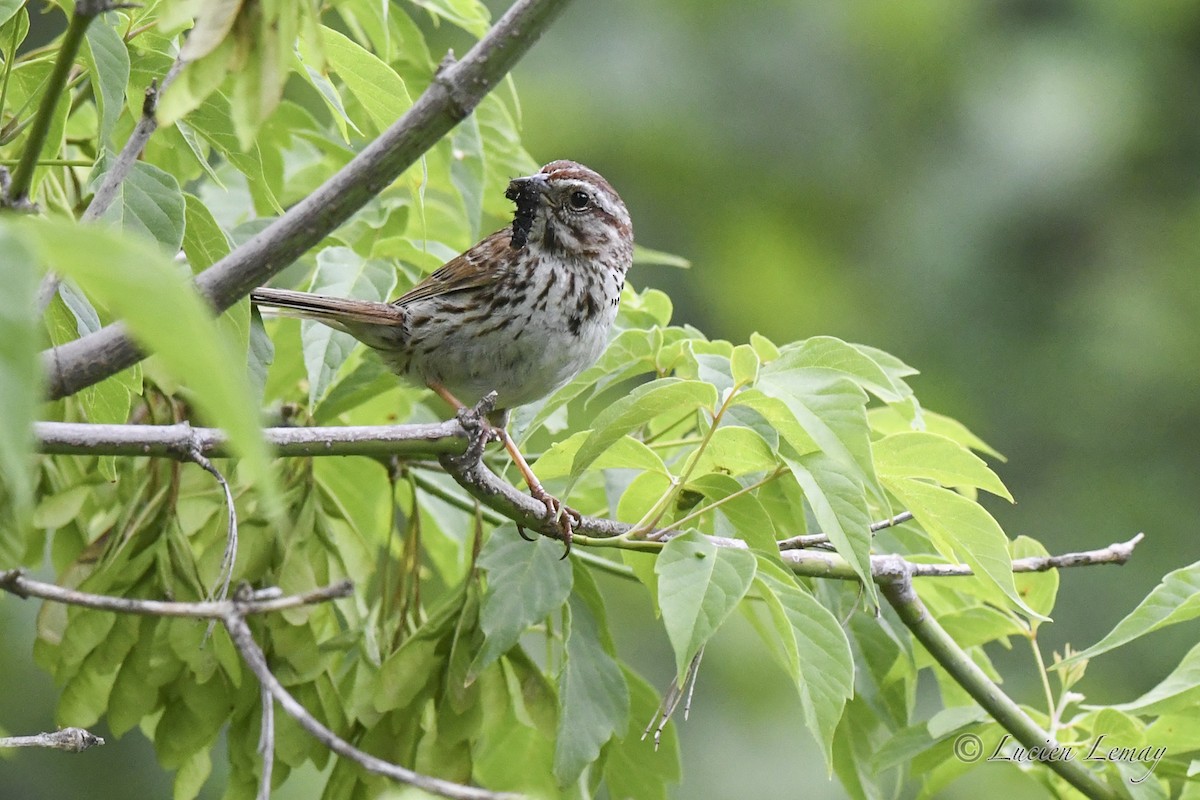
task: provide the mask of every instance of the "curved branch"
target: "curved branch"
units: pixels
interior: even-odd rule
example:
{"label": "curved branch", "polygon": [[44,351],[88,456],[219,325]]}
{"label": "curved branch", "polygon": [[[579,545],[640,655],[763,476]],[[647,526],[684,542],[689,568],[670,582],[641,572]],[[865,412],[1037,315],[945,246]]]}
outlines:
{"label": "curved branch", "polygon": [[[514,66],[561,11],[569,0],[518,0],[461,60],[444,66],[405,115],[314,192],[287,211],[258,234],[196,277],[197,289],[221,312],[291,263],[346,220],[390,184],[469,113]],[[59,400],[138,362],[143,356],[119,322],[42,353],[48,398]]]}
{"label": "curved branch", "polygon": [[[1026,748],[1059,747],[1052,735],[1038,726],[1019,706],[1000,689],[932,617],[913,588],[912,575],[898,558],[893,566],[894,575],[887,580],[877,580],[883,595],[915,637],[944,669],[1005,729]],[[1048,759],[1043,763],[1089,798],[1117,798],[1117,794],[1083,763],[1072,759]]]}
{"label": "curved branch", "polygon": [[340,737],[312,716],[278,681],[268,667],[264,653],[254,641],[251,632],[242,615],[235,609],[231,609],[224,618],[224,623],[235,646],[262,686],[297,723],[335,754],[353,761],[369,771],[441,796],[461,800],[516,800],[520,795],[493,792],[489,790],[459,784],[421,774],[361,751]]}

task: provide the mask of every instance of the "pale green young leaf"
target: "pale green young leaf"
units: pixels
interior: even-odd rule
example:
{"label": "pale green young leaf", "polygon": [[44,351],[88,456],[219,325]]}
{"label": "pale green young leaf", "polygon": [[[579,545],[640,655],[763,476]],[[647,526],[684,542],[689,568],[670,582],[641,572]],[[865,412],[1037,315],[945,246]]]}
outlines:
{"label": "pale green young leaf", "polygon": [[1013,498],[999,478],[982,459],[975,455],[964,445],[940,435],[919,431],[907,431],[889,435],[873,443],[875,463],[881,477],[902,478],[928,478],[948,487],[973,487],[983,489],[1012,502]]}
{"label": "pale green young leaf", "polygon": [[930,536],[940,553],[968,564],[979,579],[999,590],[1014,605],[1033,618],[1046,621],[1047,617],[1027,605],[1016,589],[1007,539],[999,525],[984,508],[977,503],[948,489],[909,478],[890,478],[885,481],[887,487],[914,516]]}
{"label": "pale green young leaf", "polygon": [[[35,256],[15,227],[0,223],[0,250],[3,254],[3,290],[0,294],[0,418],[5,422],[0,427],[0,476],[11,498],[16,515],[14,533],[23,529],[28,522],[33,500],[32,428],[41,394],[40,344],[36,296],[39,271]],[[0,535],[0,563],[11,567],[18,563],[21,547],[8,535]]]}
{"label": "pale green young leaf", "polygon": [[610,797],[644,800],[668,800],[668,784],[678,782],[681,777],[678,737],[674,725],[668,725],[654,748],[643,737],[644,721],[654,718],[660,702],[656,692],[646,681],[627,667],[621,666],[630,691],[631,707],[628,726],[610,745],[604,764],[604,776]]}
{"label": "pale green young leaf", "polygon": [[612,404],[594,420],[591,432],[575,455],[570,473],[571,481],[575,481],[596,458],[624,435],[631,432],[660,414],[669,411],[679,415],[698,409],[712,410],[717,400],[715,388],[706,383],[667,378],[644,384]]}
{"label": "pale green young leaf", "polygon": [[790,471],[803,491],[821,532],[827,536],[837,552],[848,562],[863,581],[864,591],[870,603],[876,603],[876,590],[871,574],[870,558],[871,538],[870,526],[871,521],[861,477],[855,471],[836,461],[823,452],[794,455],[784,450],[781,454]]}
{"label": "pale green young leaf", "polygon": [[[26,0],[0,0],[0,26],[4,25],[18,13],[26,5]],[[10,40],[4,40],[4,47],[8,46]],[[17,43],[20,44],[20,39]]]}
{"label": "pale green young leaf", "polygon": [[477,37],[481,37],[489,28],[490,16],[485,5],[477,0],[412,0],[414,5],[424,8],[432,14],[462,28]]}
{"label": "pale green young leaf", "polygon": [[844,374],[856,383],[887,402],[894,402],[911,393],[902,382],[897,382],[869,355],[853,345],[831,336],[815,336],[795,344],[783,347],[779,356],[766,371],[802,369],[810,368],[827,369]]}
{"label": "pale green young leaf", "polygon": [[184,197],[184,218],[185,222],[182,240],[182,248],[193,273],[198,273],[215,263],[229,253],[231,245],[229,237],[216,220],[207,206],[197,196],[185,192]]}
{"label": "pale green young leaf", "polygon": [[[138,160],[120,185],[116,199],[106,210],[101,219],[117,227],[146,236],[158,242],[166,251],[173,252],[179,249],[184,237],[184,197],[175,178],[157,167]],[[103,173],[98,173],[92,183],[94,189]]]}
{"label": "pale green young leaf", "polygon": [[832,750],[834,733],[847,701],[854,693],[854,663],[847,638],[838,620],[795,581],[793,577],[772,560],[758,556],[755,584],[770,613],[778,640],[784,651],[786,666],[799,691],[806,723],[825,756],[827,768],[832,774]]}
{"label": "pale green young leaf", "polygon": [[[396,272],[386,263],[365,259],[349,248],[341,247],[328,247],[317,254],[317,266],[309,290],[313,293],[381,302],[387,300],[396,282]],[[356,339],[349,334],[313,320],[305,320],[300,324],[305,361],[309,382],[309,403],[312,408],[323,397],[333,378],[357,343]]]}
{"label": "pale green young leaf", "polygon": [[752,548],[779,559],[779,552],[776,542],[775,528],[769,515],[760,502],[753,494],[741,494],[730,500],[725,500],[743,488],[739,482],[728,475],[714,473],[701,475],[688,481],[687,488],[704,494],[705,501],[695,510],[699,510],[712,503],[724,501],[709,513],[715,515],[715,535],[732,535],[745,541]]}
{"label": "pale green young leaf", "polygon": [[778,460],[769,444],[755,431],[747,427],[724,425],[715,430],[706,447],[695,459],[693,474],[700,475],[715,472],[736,476],[772,470],[778,465]]}
{"label": "pale green young leaf", "polygon": [[88,26],[82,52],[92,76],[95,98],[100,114],[99,138],[101,146],[110,144],[111,134],[124,107],[124,95],[130,72],[130,59],[128,49],[121,35],[114,26],[121,23],[116,14],[103,14]]}
{"label": "pale green young leaf", "polygon": [[751,385],[756,380],[761,363],[759,356],[751,346],[746,344],[740,344],[735,347],[731,356],[731,373],[735,383],[743,385]]}
{"label": "pale green young leaf", "polygon": [[279,104],[289,75],[302,17],[308,13],[309,3],[294,3],[290,0],[260,0],[254,3],[244,3],[240,11],[241,23],[233,31],[238,40],[235,54],[228,63],[232,73],[232,87],[230,93],[234,129],[243,150],[250,148],[263,124]]}
{"label": "pale green young leaf", "polygon": [[645,247],[634,243],[633,261],[634,265],[651,265],[664,266],[682,269],[689,269],[692,265],[688,259],[678,255]]}
{"label": "pale green young leaf", "polygon": [[620,665],[610,653],[611,647],[602,617],[603,603],[593,585],[590,590],[571,594],[569,603],[570,613],[569,629],[566,633],[565,664],[559,678],[560,713],[554,760],[554,772],[561,786],[574,783],[586,766],[596,760],[604,746],[616,735],[624,732],[629,724],[630,694]]}
{"label": "pale green young leaf", "polygon": [[199,749],[187,757],[176,773],[173,788],[173,800],[194,800],[197,796],[211,773],[212,765],[210,752],[206,749]]}
{"label": "pale green young leaf", "polygon": [[404,81],[392,68],[372,53],[344,35],[328,27],[322,27],[326,55],[332,68],[358,100],[377,129],[383,130],[402,116],[413,103]]}
{"label": "pale green young leaf", "polygon": [[670,540],[659,555],[655,567],[658,578],[658,600],[664,623],[676,657],[677,674],[681,679],[696,652],[709,640],[747,592],[755,574],[755,558],[749,551],[725,547],[718,547],[699,534],[691,532]]}
{"label": "pale green young leaf", "polygon": [[912,421],[902,415],[893,406],[871,408],[868,412],[868,420],[873,431],[886,435],[922,429],[930,433],[948,438],[973,450],[988,455],[1001,461],[1005,460],[1003,456],[959,422],[949,417],[922,409],[920,426],[915,428]]}
{"label": "pale green young leaf", "polygon": [[[1058,570],[1049,570],[1041,572],[1014,573],[1014,581],[1018,593],[1032,609],[1044,615],[1050,615],[1055,606],[1060,579]],[[1041,543],[1029,537],[1021,535],[1010,543],[1010,551],[1013,559],[1032,557],[1049,557],[1049,552]]]}
{"label": "pale green young leaf", "polygon": [[1092,658],[1102,653],[1112,650],[1151,632],[1176,624],[1194,619],[1200,615],[1200,561],[1167,574],[1142,602],[1097,643],[1067,659],[1064,664]]}
{"label": "pale green young leaf", "polygon": [[[609,448],[596,458],[592,465],[594,469],[624,468],[635,469],[667,475],[669,471],[658,454],[639,440],[626,435],[614,442]],[[536,460],[535,473],[543,480],[559,477],[569,474],[574,458],[589,436],[589,431],[580,431],[554,444]]]}
{"label": "pale green young leaf", "polygon": [[[215,50],[228,36],[237,18],[243,4],[242,0],[214,0],[200,5],[200,12],[196,17],[194,26],[190,30],[181,51],[181,57],[187,61],[192,62],[202,58]],[[169,27],[176,23],[168,18],[166,23]]]}
{"label": "pale green young leaf", "polygon": [[1180,712],[1190,709],[1194,710],[1200,698],[1200,643],[1189,650],[1166,678],[1136,700],[1122,704],[1116,704],[1111,707],[1117,710],[1145,716],[1155,716],[1160,714]]}
{"label": "pale green young leaf", "polygon": [[51,220],[39,220],[26,228],[31,242],[56,269],[80,283],[124,320],[139,343],[157,356],[170,372],[187,384],[205,421],[224,429],[247,474],[265,492],[269,503],[277,503],[268,451],[259,434],[257,407],[245,373],[243,358],[213,320],[208,307],[170,258],[147,243],[92,227],[87,228]]}
{"label": "pale green young leaf", "polygon": [[558,610],[570,594],[573,583],[573,573],[570,562],[562,559],[562,545],[539,535],[532,544],[520,538],[512,525],[505,525],[493,531],[480,554],[479,565],[487,573],[487,588],[482,600],[480,627],[485,637],[484,642],[469,670],[468,679],[472,680],[516,644],[526,629]]}
{"label": "pale green young leaf", "polygon": [[780,349],[768,338],[757,332],[754,332],[750,334],[749,343],[759,357],[760,361],[765,364],[773,361],[780,357]]}
{"label": "pale green young leaf", "polygon": [[847,469],[857,471],[866,487],[882,501],[883,495],[876,478],[865,411],[867,395],[858,385],[845,376],[824,368],[787,368],[782,359],[764,367],[756,385],[766,394],[783,402],[797,422],[827,456]]}

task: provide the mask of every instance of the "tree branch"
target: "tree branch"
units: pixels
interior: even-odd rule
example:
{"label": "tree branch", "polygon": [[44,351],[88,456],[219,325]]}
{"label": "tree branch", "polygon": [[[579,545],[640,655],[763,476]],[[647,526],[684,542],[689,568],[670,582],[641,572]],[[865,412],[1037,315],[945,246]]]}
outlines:
{"label": "tree branch", "polygon": [[22,598],[33,597],[49,601],[114,612],[153,616],[224,620],[234,610],[243,615],[276,612],[350,596],[354,585],[348,580],[311,590],[300,594],[283,596],[275,589],[257,591],[248,599],[199,602],[180,602],[127,598],[87,593],[27,578],[21,569],[0,571],[0,589]]}
{"label": "tree branch", "polygon": [[[497,515],[556,540],[561,536],[556,522],[542,503],[498,477],[480,460],[481,447],[470,447],[470,438],[480,436],[480,430],[468,431],[457,418],[440,423],[310,428],[266,428],[262,434],[279,456],[436,456],[447,473],[473,497]],[[186,423],[164,426],[37,422],[34,427],[38,450],[44,454],[89,455],[159,456],[194,462],[196,453],[214,458],[228,455],[224,433],[216,429],[194,427]],[[828,541],[821,533],[779,541],[780,556],[796,575],[857,581],[857,575],[846,560],[834,552],[799,548]],[[681,531],[670,529],[655,530],[655,541],[615,540],[632,530],[632,525],[601,517],[583,516],[575,531],[575,542],[581,545],[619,547],[656,552]],[[1036,572],[1059,568],[1125,563],[1144,536],[1141,532],[1128,541],[1100,549],[1053,556],[1014,559],[1013,572]],[[974,574],[968,566],[960,564],[917,564],[903,561],[905,571],[913,577],[958,577]],[[895,579],[896,556],[872,556],[872,573],[877,581]],[[908,511],[871,525],[872,532],[913,518]],[[746,541],[711,535],[716,546],[748,549]],[[461,502],[422,480],[421,488],[461,507]]]}
{"label": "tree branch", "polygon": [[[564,8],[568,0],[517,0],[484,37],[461,59],[438,71],[430,84],[405,115],[326,182],[255,236],[197,276],[197,289],[221,312],[310,249],[390,184],[469,113],[512,68]],[[42,353],[48,395],[52,400],[68,396],[134,364],[143,357],[119,322]]]}
{"label": "tree branch", "polygon": [[[884,597],[895,610],[903,622],[934,658],[1002,727],[1027,748],[1059,747],[1050,733],[1042,729],[977,666],[969,656],[930,615],[912,585],[912,574],[905,562],[896,557],[888,579],[877,579]],[[1078,760],[1049,759],[1042,762],[1089,798],[1116,798],[1117,794],[1096,775]]]}
{"label": "tree branch", "polygon": [[36,747],[56,749],[77,753],[94,746],[100,746],[105,744],[104,739],[94,735],[82,728],[69,727],[50,733],[42,733],[30,736],[0,737],[0,748]]}
{"label": "tree branch", "polygon": [[337,755],[355,762],[366,770],[438,795],[459,800],[514,800],[521,795],[494,792],[476,787],[471,787],[424,775],[373,756],[354,747],[313,717],[279,682],[271,672],[261,649],[257,646],[241,612],[236,608],[230,608],[223,620],[233,642],[245,662],[274,700],[310,734]]}

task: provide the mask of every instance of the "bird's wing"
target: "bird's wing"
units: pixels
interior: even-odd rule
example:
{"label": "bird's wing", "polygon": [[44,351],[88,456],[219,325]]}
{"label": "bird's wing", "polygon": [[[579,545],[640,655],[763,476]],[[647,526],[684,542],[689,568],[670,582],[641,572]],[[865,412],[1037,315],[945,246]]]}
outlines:
{"label": "bird's wing", "polygon": [[402,308],[414,302],[472,289],[493,283],[504,271],[507,266],[506,252],[511,249],[510,243],[511,229],[505,228],[490,235],[465,252],[440,267],[404,294],[390,304]]}

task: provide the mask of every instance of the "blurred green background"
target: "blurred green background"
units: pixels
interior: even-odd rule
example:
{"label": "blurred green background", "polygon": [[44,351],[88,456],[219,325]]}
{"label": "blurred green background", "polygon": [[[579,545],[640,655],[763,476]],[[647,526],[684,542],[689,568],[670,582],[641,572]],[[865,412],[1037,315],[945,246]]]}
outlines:
{"label": "blurred green background", "polygon": [[[1094,643],[1169,571],[1197,560],[1196,512],[1200,502],[1200,284],[1194,263],[1200,247],[1200,2],[1111,3],[1052,0],[926,0],[916,3],[677,0],[579,0],[517,69],[527,149],[540,161],[571,157],[598,169],[618,188],[632,212],[639,242],[690,258],[691,271],[644,266],[631,275],[633,285],[664,288],[676,302],[676,320],[737,342],[757,330],[780,342],[826,333],[886,349],[923,371],[913,384],[927,407],[959,418],[1010,459],[997,467],[1019,504],[988,504],[1010,536],[1032,535],[1054,552],[1091,549],[1147,532],[1130,565],[1065,571],[1053,623],[1040,634],[1045,652]],[[680,725],[685,779],[675,797],[842,797],[805,733],[794,690],[743,622],[737,620],[709,647],[689,723]],[[145,742],[132,734],[114,745],[77,756],[25,752],[0,766],[0,798],[88,797],[167,797],[171,789]],[[32,622],[18,603],[1,602],[0,723],[16,734],[53,728],[54,687],[31,663]],[[1197,638],[1194,624],[1136,642],[1094,662],[1082,687],[1096,703],[1131,700],[1162,679]],[[665,638],[643,596],[608,585],[622,653],[660,688],[670,682],[672,661]],[[946,798],[1030,789],[1029,779],[1008,766],[986,765],[949,788]],[[1017,699],[1041,705],[1028,648],[992,652]],[[316,796],[296,780],[279,798]]]}

